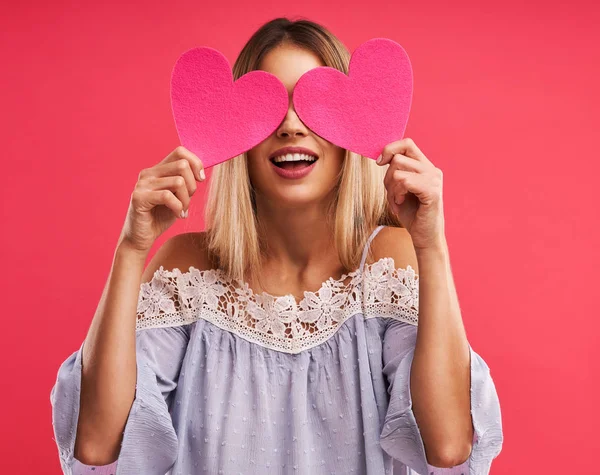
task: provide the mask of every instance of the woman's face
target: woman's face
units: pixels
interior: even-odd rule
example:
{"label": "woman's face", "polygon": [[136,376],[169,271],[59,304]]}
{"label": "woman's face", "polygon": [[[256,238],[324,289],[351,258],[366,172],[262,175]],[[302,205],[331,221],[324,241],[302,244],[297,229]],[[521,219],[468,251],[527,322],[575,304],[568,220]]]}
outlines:
{"label": "woman's face", "polygon": [[[285,118],[276,130],[266,139],[248,152],[248,162],[250,179],[256,191],[256,198],[259,209],[267,210],[284,207],[291,208],[304,207],[310,204],[324,204],[331,192],[335,188],[345,155],[345,150],[325,140],[314,133],[304,125],[295,112],[292,101],[293,90],[298,79],[307,71],[323,65],[317,56],[309,50],[290,45],[280,45],[268,53],[263,59],[259,69],[266,71],[278,77],[288,90],[289,98],[289,106]],[[306,153],[316,157],[316,161],[294,161],[306,157],[281,150],[286,147],[299,147],[306,149]],[[279,162],[282,169],[278,169],[274,162],[274,158],[286,156],[286,162]],[[309,164],[311,168],[307,175],[306,170],[302,171]],[[289,177],[298,173],[302,176]]]}

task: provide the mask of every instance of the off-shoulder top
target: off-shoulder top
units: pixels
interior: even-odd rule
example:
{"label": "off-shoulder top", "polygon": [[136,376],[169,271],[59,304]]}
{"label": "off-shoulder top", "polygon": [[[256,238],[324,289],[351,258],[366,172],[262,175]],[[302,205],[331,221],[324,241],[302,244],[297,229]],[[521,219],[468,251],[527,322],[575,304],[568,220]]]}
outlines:
{"label": "off-shoulder top", "polygon": [[151,281],[141,284],[138,302],[136,330],[137,381],[135,396],[126,424],[118,460],[103,466],[84,465],[73,456],[79,408],[83,344],[62,363],[51,391],[52,421],[62,469],[65,474],[155,475],[222,474],[365,475],[488,474],[493,459],[500,453],[503,437],[499,399],[487,364],[471,347],[471,413],[475,433],[471,455],[461,466],[440,469],[429,464],[412,407],[410,373],[418,328],[419,277],[411,267],[397,268],[392,258],[385,257],[365,266],[368,246],[383,226],[376,227],[363,251],[360,267],[338,279],[330,278],[315,292],[306,292],[299,302],[291,295],[254,294],[246,282],[230,281],[219,269],[157,270]]}

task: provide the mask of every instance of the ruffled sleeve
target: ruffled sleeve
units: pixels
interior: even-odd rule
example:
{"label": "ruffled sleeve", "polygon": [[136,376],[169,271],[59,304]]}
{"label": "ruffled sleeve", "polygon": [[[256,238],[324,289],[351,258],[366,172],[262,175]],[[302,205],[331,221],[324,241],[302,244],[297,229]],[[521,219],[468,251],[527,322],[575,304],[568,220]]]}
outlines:
{"label": "ruffled sleeve", "polygon": [[388,382],[389,404],[380,436],[381,447],[391,456],[420,474],[432,474],[485,475],[489,472],[492,461],[501,451],[503,439],[500,405],[495,386],[486,363],[469,345],[471,360],[471,413],[474,430],[473,446],[470,456],[463,464],[450,468],[440,468],[432,466],[427,462],[423,441],[412,408],[410,385],[410,373],[416,341],[417,326],[403,321],[390,320],[385,331],[383,345],[383,371]]}
{"label": "ruffled sleeve", "polygon": [[[135,396],[124,430],[119,457],[113,463],[101,466],[91,466],[82,463],[74,457],[74,449],[80,405],[82,358],[83,345],[66,359],[59,368],[56,381],[51,391],[52,421],[62,469],[65,475],[99,474],[104,475],[164,475],[173,465],[177,456],[178,440],[169,411],[189,339],[190,325],[165,326],[140,329],[145,321],[160,321],[163,325],[181,319],[172,300],[174,293],[169,282],[161,281],[157,274],[151,283],[143,283],[138,304],[138,323],[136,331],[136,353],[137,375]],[[149,306],[148,300],[155,302]]]}

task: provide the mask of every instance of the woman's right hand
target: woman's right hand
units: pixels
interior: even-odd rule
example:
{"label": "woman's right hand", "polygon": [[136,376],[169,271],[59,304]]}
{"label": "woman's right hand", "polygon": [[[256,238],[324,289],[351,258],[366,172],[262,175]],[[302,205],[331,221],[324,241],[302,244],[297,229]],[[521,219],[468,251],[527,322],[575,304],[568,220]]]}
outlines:
{"label": "woman's right hand", "polygon": [[151,168],[143,169],[140,173],[134,190],[132,194],[126,220],[120,237],[119,244],[126,244],[129,248],[142,252],[149,252],[156,239],[175,222],[177,218],[187,218],[191,196],[195,193],[197,186],[196,181],[205,181],[203,164],[195,154],[182,146],[178,147],[160,162]]}

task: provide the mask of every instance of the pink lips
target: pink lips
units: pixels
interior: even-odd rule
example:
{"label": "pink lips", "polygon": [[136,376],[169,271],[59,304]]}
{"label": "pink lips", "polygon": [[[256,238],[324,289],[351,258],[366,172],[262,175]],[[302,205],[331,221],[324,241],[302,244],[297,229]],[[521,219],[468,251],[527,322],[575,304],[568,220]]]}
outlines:
{"label": "pink lips", "polygon": [[317,162],[318,161],[312,162],[312,164],[306,167],[298,169],[289,170],[281,168],[277,166],[270,160],[271,165],[279,176],[289,179],[297,179],[302,178],[308,175],[314,168]]}
{"label": "pink lips", "polygon": [[[308,148],[293,146],[281,148],[272,153],[269,157],[269,161],[274,168],[276,173],[283,178],[292,179],[298,179],[307,176],[313,169],[320,156]],[[290,153],[293,154],[295,153],[313,156],[317,158],[311,165],[303,168],[290,170],[278,167],[272,162],[273,158]]]}

